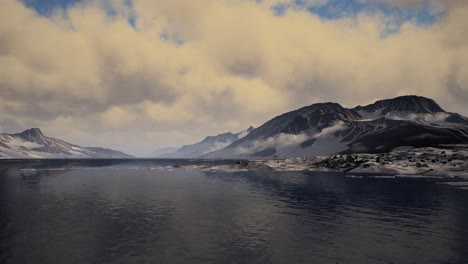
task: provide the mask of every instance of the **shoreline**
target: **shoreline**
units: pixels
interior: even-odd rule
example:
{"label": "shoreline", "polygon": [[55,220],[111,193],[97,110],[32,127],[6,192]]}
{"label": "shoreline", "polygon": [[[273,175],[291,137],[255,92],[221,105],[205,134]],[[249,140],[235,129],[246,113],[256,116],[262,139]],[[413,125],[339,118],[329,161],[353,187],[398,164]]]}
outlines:
{"label": "shoreline", "polygon": [[399,175],[407,177],[413,176],[416,177],[441,177],[448,178],[459,177],[468,179],[468,146],[462,145],[455,147],[449,146],[442,148],[415,148],[404,150],[399,150],[386,153],[369,154],[365,153],[359,154],[340,154],[328,156],[322,156],[282,159],[283,160],[258,160],[240,161],[236,164],[232,165],[192,165],[180,166],[180,168],[191,170],[207,170],[211,171],[215,170],[226,171],[248,171],[252,170],[267,171],[328,171],[352,173],[373,173]]}

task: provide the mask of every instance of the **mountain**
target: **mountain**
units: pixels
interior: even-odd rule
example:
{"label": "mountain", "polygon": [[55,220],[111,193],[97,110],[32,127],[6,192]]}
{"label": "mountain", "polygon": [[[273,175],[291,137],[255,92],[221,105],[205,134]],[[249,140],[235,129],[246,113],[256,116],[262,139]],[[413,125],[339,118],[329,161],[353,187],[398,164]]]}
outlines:
{"label": "mountain", "polygon": [[166,153],[155,156],[157,158],[196,158],[211,152],[216,151],[223,148],[240,139],[246,136],[254,130],[252,126],[240,132],[235,134],[230,132],[219,134],[215,136],[209,136],[197,143],[189,145],[185,145],[181,147],[175,151],[171,153]]}
{"label": "mountain", "polygon": [[154,151],[148,156],[151,157],[155,157],[164,155],[169,154],[176,152],[179,148],[177,147],[164,147],[166,148],[161,148]]}
{"label": "mountain", "polygon": [[420,96],[402,96],[391,99],[380,100],[366,106],[358,106],[353,109],[358,111],[362,114],[367,115],[365,114],[377,113],[380,115],[385,115],[393,113],[402,113],[425,114],[433,114],[438,113],[445,112],[434,100]]}
{"label": "mountain", "polygon": [[308,106],[277,116],[251,132],[249,135],[234,142],[224,148],[202,156],[202,158],[282,158],[306,156],[329,155],[338,153],[377,152],[384,152],[402,146],[412,146],[416,147],[435,146],[446,144],[468,143],[468,118],[455,113],[445,112],[434,100],[424,97],[411,95],[376,101],[372,104],[350,108],[345,108],[336,103],[319,103]]}
{"label": "mountain", "polygon": [[468,119],[458,114],[447,112],[440,107],[434,100],[420,96],[402,96],[392,99],[380,100],[372,104],[365,106],[358,106],[354,108],[364,119],[371,119],[369,120],[377,119],[381,117],[386,117],[390,119],[398,119],[415,121],[419,123],[431,123],[445,121],[452,123],[468,124]]}
{"label": "mountain", "polygon": [[66,142],[62,140],[45,136],[39,128],[31,128],[20,133],[14,134],[8,134],[4,133],[0,134],[0,158],[17,158],[21,159],[28,158],[131,158],[133,157],[121,152],[109,149],[93,147],[83,147]]}

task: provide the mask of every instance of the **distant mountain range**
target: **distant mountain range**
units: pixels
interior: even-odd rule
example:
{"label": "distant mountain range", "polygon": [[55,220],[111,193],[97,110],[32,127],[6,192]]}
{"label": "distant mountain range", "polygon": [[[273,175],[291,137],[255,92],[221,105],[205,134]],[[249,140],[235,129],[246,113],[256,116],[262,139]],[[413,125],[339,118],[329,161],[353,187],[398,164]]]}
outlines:
{"label": "distant mountain range", "polygon": [[180,149],[178,148],[180,147],[164,147],[166,148],[161,148],[154,151],[148,156],[150,157],[163,157],[165,155],[173,153]]}
{"label": "distant mountain range", "polygon": [[281,158],[322,155],[327,155],[339,153],[386,152],[398,147],[407,146],[417,147],[436,146],[443,144],[451,144],[468,143],[468,118],[455,113],[446,112],[434,100],[419,96],[403,96],[391,99],[381,100],[369,105],[352,108],[345,108],[336,103],[321,103],[315,104],[277,116],[254,130],[246,136],[234,142],[222,149],[200,156],[200,158]]}
{"label": "distant mountain range", "polygon": [[39,128],[31,128],[20,133],[14,134],[8,134],[4,133],[0,134],[0,158],[16,159],[47,158],[133,158],[131,156],[121,152],[109,149],[94,147],[83,147],[66,142],[62,140],[45,136]]}
{"label": "distant mountain range", "polygon": [[[213,136],[209,136],[197,143],[176,148],[167,148],[158,150],[152,153],[153,158],[203,158],[207,159],[220,158],[264,159],[328,155],[340,153],[367,153],[386,152],[399,147],[425,147],[449,144],[468,144],[468,118],[456,113],[447,112],[431,99],[419,96],[401,96],[391,99],[381,100],[369,105],[346,108],[337,103],[319,103],[308,106],[277,116],[257,128],[250,127],[238,133],[229,132]],[[132,158],[132,156],[115,150],[92,147],[82,147],[57,139],[45,136],[39,128],[33,128],[17,134],[0,134],[0,158]]]}
{"label": "distant mountain range", "polygon": [[185,145],[179,148],[165,148],[157,150],[152,153],[157,153],[152,157],[159,158],[197,158],[204,155],[221,149],[226,147],[236,141],[246,136],[255,129],[252,126],[242,131],[237,133],[233,133],[229,132],[220,134],[213,136],[208,136],[201,141],[190,145]]}

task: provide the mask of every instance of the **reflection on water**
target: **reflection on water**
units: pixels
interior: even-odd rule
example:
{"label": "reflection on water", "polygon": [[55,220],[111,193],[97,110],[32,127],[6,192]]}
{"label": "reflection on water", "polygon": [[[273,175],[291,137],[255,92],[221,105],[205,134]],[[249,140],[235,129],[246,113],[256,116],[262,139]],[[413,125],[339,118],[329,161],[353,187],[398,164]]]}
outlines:
{"label": "reflection on water", "polygon": [[468,191],[438,184],[413,182],[409,183],[348,178],[336,173],[264,172],[205,172],[174,170],[153,170],[147,168],[157,166],[164,168],[180,161],[85,161],[13,162],[0,164],[0,263],[462,263],[468,259]]}

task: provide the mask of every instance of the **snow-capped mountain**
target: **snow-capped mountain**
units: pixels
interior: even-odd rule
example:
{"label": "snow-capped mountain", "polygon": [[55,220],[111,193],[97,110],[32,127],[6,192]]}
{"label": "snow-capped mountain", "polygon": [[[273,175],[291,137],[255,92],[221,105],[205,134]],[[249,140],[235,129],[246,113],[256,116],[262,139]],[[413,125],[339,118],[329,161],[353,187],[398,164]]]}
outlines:
{"label": "snow-capped mountain", "polygon": [[219,134],[215,136],[209,136],[197,143],[190,145],[185,145],[181,147],[175,151],[171,153],[165,153],[154,156],[157,158],[195,158],[206,154],[223,148],[229,145],[233,142],[242,138],[246,136],[254,130],[252,126],[238,133],[232,133],[230,132]]}
{"label": "snow-capped mountain", "polygon": [[13,158],[23,159],[34,158],[133,158],[131,156],[121,152],[109,149],[93,147],[83,147],[66,142],[62,140],[45,136],[39,128],[31,128],[20,133],[14,134],[8,134],[4,133],[0,134],[0,158],[6,159]]}
{"label": "snow-capped mountain", "polygon": [[389,113],[404,113],[406,112],[416,114],[433,114],[443,112],[445,112],[434,100],[427,98],[419,96],[402,96],[391,99],[379,100],[374,103],[364,106],[358,106],[353,109],[365,114],[372,113],[377,113],[380,115],[385,115]]}
{"label": "snow-capped mountain", "polygon": [[436,123],[445,121],[451,123],[455,123],[468,124],[468,119],[458,114],[447,112],[440,107],[434,100],[419,96],[402,96],[392,99],[380,100],[372,104],[364,106],[358,106],[354,108],[364,119],[374,120],[383,117],[390,119],[414,121],[420,123]]}
{"label": "snow-capped mountain", "polygon": [[202,156],[202,158],[269,158],[276,157],[281,158],[359,152],[384,152],[400,146],[412,146],[416,147],[435,146],[442,144],[468,143],[468,118],[458,114],[444,111],[434,100],[423,97],[417,96],[403,96],[392,99],[381,100],[369,105],[352,108],[345,108],[336,103],[324,103],[314,104],[276,117],[254,130],[247,136],[234,142],[225,148]]}

